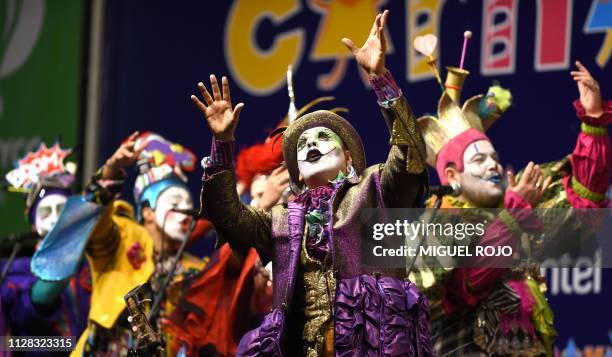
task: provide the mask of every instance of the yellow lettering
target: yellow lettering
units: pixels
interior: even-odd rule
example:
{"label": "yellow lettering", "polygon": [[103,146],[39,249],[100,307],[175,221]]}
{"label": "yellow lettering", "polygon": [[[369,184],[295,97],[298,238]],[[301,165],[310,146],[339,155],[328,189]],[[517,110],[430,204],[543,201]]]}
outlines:
{"label": "yellow lettering", "polygon": [[298,29],[277,35],[269,49],[265,50],[259,47],[255,37],[257,29],[263,19],[268,19],[276,25],[301,10],[301,4],[299,0],[283,1],[268,1],[236,0],[229,11],[225,29],[225,54],[229,69],[234,80],[244,89],[250,93],[262,95],[274,92],[285,82],[287,66],[291,64],[296,69],[303,50],[304,30]]}

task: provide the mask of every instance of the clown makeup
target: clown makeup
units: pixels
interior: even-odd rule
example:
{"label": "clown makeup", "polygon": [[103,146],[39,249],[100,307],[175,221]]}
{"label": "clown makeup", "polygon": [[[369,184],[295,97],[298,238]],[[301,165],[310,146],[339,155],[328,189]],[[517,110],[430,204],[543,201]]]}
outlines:
{"label": "clown makeup", "polygon": [[499,159],[497,153],[491,143],[486,140],[479,140],[469,145],[464,152],[463,158],[464,162],[464,171],[459,176],[463,191],[463,196],[469,201],[477,206],[484,207],[495,206],[503,196],[504,192],[502,180],[502,167],[499,163]]}
{"label": "clown makeup", "polygon": [[157,200],[155,211],[155,220],[158,227],[171,239],[179,241],[183,241],[188,238],[189,230],[193,217],[181,213],[170,211],[175,208],[189,210],[193,209],[193,201],[190,193],[186,188],[178,186],[171,186],[160,194]]}
{"label": "clown makeup", "polygon": [[309,188],[320,186],[336,178],[340,171],[346,171],[347,161],[342,140],[336,133],[329,129],[324,127],[314,127],[303,132],[300,136],[297,143],[297,153],[298,167],[301,177]]}
{"label": "clown makeup", "polygon": [[42,238],[54,227],[67,200],[67,196],[59,193],[53,193],[45,196],[39,201],[36,207],[34,225],[37,232]]}
{"label": "clown makeup", "polygon": [[250,191],[251,200],[250,205],[254,207],[259,207],[259,202],[263,196],[266,189],[267,180],[267,176],[263,175],[256,175],[253,180],[251,184]]}

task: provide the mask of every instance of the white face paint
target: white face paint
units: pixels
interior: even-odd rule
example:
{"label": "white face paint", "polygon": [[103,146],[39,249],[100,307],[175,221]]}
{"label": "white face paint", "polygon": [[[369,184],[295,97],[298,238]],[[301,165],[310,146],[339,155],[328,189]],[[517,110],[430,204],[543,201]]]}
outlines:
{"label": "white face paint", "polygon": [[459,174],[459,180],[462,186],[463,192],[463,196],[471,203],[479,207],[489,207],[496,206],[504,194],[503,181],[502,183],[503,171],[497,153],[491,143],[487,140],[479,140],[469,145],[463,154],[464,171]]}
{"label": "white face paint", "polygon": [[341,138],[336,133],[329,129],[324,127],[314,127],[303,132],[300,136],[297,143],[297,152],[298,168],[303,180],[309,188],[312,188],[326,183],[336,178],[338,174],[341,170],[346,170],[347,164],[347,159],[343,148],[343,144]]}
{"label": "white face paint", "polygon": [[38,234],[43,237],[54,227],[58,220],[60,214],[67,200],[66,196],[58,193],[54,193],[45,196],[39,201],[36,207],[35,218],[35,228]]}
{"label": "white face paint", "polygon": [[155,212],[155,221],[159,228],[171,239],[179,241],[183,241],[188,238],[189,226],[194,218],[191,216],[176,212],[171,211],[172,208],[189,210],[193,209],[193,202],[190,192],[184,188],[179,186],[172,186],[161,193],[158,197]]}
{"label": "white face paint", "polygon": [[251,184],[250,191],[251,200],[250,205],[254,207],[259,207],[259,202],[263,195],[266,189],[267,183],[267,176],[263,175],[256,175]]}

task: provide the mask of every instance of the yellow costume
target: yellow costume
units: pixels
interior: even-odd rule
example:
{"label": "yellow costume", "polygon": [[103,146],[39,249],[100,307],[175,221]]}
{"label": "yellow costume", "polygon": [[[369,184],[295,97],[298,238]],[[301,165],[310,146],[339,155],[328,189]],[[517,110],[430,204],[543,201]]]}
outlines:
{"label": "yellow costume", "polygon": [[[125,308],[124,295],[135,287],[148,281],[154,273],[153,246],[153,240],[143,226],[137,223],[133,217],[133,208],[125,201],[117,200],[108,206],[90,237],[87,250],[87,256],[92,270],[92,293],[88,327],[80,337],[76,347],[70,356],[79,356],[83,355],[85,345],[94,323],[105,329],[110,329],[114,327]],[[206,264],[206,260],[202,260],[188,254],[184,254],[180,262],[183,268],[190,271],[201,271]],[[137,258],[130,258],[130,250],[134,251],[136,246],[139,251]],[[173,282],[172,289],[182,280],[183,275],[178,275]]]}

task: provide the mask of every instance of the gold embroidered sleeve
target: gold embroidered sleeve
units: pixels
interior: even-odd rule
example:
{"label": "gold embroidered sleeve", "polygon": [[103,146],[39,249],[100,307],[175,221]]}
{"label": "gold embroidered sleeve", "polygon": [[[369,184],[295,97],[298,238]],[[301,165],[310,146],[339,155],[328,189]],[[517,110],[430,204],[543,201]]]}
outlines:
{"label": "gold embroidered sleeve", "polygon": [[235,172],[229,169],[217,173],[203,181],[201,195],[201,214],[212,222],[218,235],[217,247],[225,242],[229,242],[233,249],[246,253],[247,249],[251,247],[256,249],[263,261],[268,261],[271,257],[272,252],[271,237],[271,217],[269,213],[241,203],[236,190]]}
{"label": "gold embroidered sleeve", "polygon": [[398,207],[415,206],[415,201],[419,201],[426,181],[425,158],[425,149],[424,142],[416,124],[416,120],[406,99],[402,96],[389,105],[388,108],[382,108],[383,115],[387,124],[391,131],[390,143],[391,147],[388,158],[381,170],[381,186],[385,202],[390,207]]}

